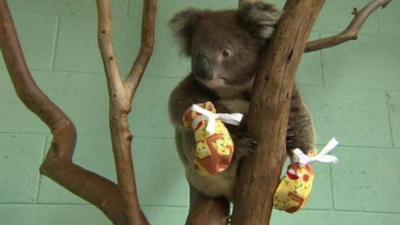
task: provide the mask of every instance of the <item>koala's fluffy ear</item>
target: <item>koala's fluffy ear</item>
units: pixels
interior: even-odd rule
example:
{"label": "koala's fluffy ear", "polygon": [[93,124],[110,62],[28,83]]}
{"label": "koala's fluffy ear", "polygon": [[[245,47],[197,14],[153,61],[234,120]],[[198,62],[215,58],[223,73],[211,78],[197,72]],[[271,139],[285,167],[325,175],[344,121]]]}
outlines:
{"label": "koala's fluffy ear", "polygon": [[254,3],[248,3],[242,6],[239,13],[240,17],[240,22],[244,29],[248,30],[251,35],[256,38],[263,39],[267,39],[271,36],[274,31],[275,26],[279,20],[282,13],[279,9],[277,9],[275,5],[270,4],[261,2]]}
{"label": "koala's fluffy ear", "polygon": [[171,28],[179,39],[181,43],[183,52],[188,55],[190,55],[191,43],[193,31],[195,25],[198,20],[200,19],[201,11],[191,8],[186,10],[179,12],[170,20],[169,24]]}

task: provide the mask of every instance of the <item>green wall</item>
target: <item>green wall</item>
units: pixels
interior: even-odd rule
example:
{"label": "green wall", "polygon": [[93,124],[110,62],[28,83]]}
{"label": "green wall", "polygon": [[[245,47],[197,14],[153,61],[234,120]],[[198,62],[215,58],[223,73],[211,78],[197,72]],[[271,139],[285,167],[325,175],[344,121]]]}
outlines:
{"label": "green wall", "polygon": [[[317,179],[312,200],[307,209],[295,215],[274,212],[273,224],[296,224],[391,225],[400,224],[400,196],[397,192],[400,185],[400,81],[400,1],[393,1],[388,8],[373,15],[363,29],[359,40],[330,49],[306,54],[300,70],[299,83],[314,115],[320,144],[324,144],[334,135],[342,144],[336,151],[342,162],[337,165],[317,165]],[[115,181],[115,176],[108,127],[108,101],[101,59],[97,48],[96,29],[96,9],[94,0],[8,0],[16,22],[27,60],[37,82],[44,91],[65,110],[78,127],[79,138],[74,161]],[[184,224],[188,205],[188,190],[181,165],[174,148],[173,129],[168,120],[167,105],[168,96],[172,89],[189,71],[189,61],[181,56],[171,33],[166,25],[171,16],[179,9],[191,6],[205,8],[235,8],[238,1],[226,0],[159,0],[160,4],[157,28],[156,50],[134,103],[134,112],[131,117],[134,135],[135,159],[141,202],[145,211],[153,225]],[[33,115],[25,109],[15,95],[3,63],[0,66],[0,225],[63,225],[110,224],[105,216],[95,208],[66,191],[47,178],[39,175],[38,168],[51,139],[48,129]],[[127,72],[138,49],[141,4],[134,0],[114,0],[115,28],[115,42],[122,71]],[[312,36],[313,39],[334,34],[342,30],[352,18],[350,12],[354,6],[363,6],[368,0],[331,1],[327,2]]]}

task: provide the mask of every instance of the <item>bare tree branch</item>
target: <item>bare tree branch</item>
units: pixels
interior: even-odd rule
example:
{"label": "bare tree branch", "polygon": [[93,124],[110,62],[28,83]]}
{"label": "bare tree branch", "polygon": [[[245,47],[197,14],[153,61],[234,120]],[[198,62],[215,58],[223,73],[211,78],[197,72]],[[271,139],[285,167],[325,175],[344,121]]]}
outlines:
{"label": "bare tree branch", "polygon": [[239,6],[240,8],[243,4],[252,3],[258,2],[261,0],[239,0]]}
{"label": "bare tree branch", "polygon": [[[98,207],[116,225],[149,225],[139,205],[131,154],[131,144],[132,136],[129,129],[128,117],[131,107],[133,95],[132,90],[126,87],[121,78],[112,41],[112,17],[110,0],[98,0],[99,22],[99,43],[106,71],[111,106],[110,115],[110,125],[118,178],[118,185],[105,178],[74,164],[72,158],[76,142],[76,131],[75,127],[68,117],[41,91],[34,81],[25,61],[15,28],[6,0],[0,0],[0,47],[14,86],[19,97],[28,108],[37,115],[46,123],[53,133],[52,145],[41,167],[41,172],[72,192]],[[150,15],[151,19],[146,18],[149,12],[145,12],[144,20],[151,27],[150,31],[154,31],[154,15]],[[156,0],[145,0],[145,9],[149,3],[152,9],[150,13],[155,13]],[[153,39],[148,43],[154,43]],[[144,28],[144,32],[149,31]],[[153,37],[153,32],[149,35]]]}
{"label": "bare tree branch", "polygon": [[113,45],[111,0],[97,0],[98,8],[99,23],[98,34],[99,46],[103,59],[109,92],[110,104],[110,126],[113,149],[117,173],[118,184],[123,202],[122,202],[128,225],[148,225],[149,223],[143,213],[139,204],[135,174],[133,164],[131,143],[133,136],[130,131],[128,117],[132,107],[132,101],[136,90],[143,75],[152,53],[154,44],[154,35],[157,0],[143,0],[144,7],[142,25],[142,47],[136,60],[126,81],[122,81]]}
{"label": "bare tree branch", "polygon": [[264,52],[262,64],[258,69],[251,101],[248,130],[250,134],[258,143],[255,153],[244,159],[236,185],[235,196],[235,205],[232,219],[233,225],[260,225],[269,224],[273,205],[273,198],[286,154],[286,136],[289,114],[289,109],[295,77],[300,62],[311,30],[325,1],[321,0],[288,0],[285,6],[284,13],[267,48]]}
{"label": "bare tree branch", "polygon": [[141,47],[138,55],[132,67],[126,80],[126,83],[130,90],[132,95],[134,95],[141,79],[147,66],[153,51],[154,47],[155,20],[156,19],[157,1],[155,0],[143,1],[142,31],[141,42]]}
{"label": "bare tree branch", "polygon": [[227,225],[229,217],[230,211],[229,203],[226,199],[222,198],[216,198],[207,196],[201,193],[191,186],[190,187],[190,203],[191,207],[190,208],[188,217],[185,225]]}
{"label": "bare tree branch", "polygon": [[124,224],[124,217],[119,207],[121,200],[117,186],[112,182],[107,179],[76,165],[72,161],[72,157],[76,142],[76,130],[74,125],[61,109],[57,106],[42,92],[33,79],[25,60],[11,15],[6,0],[0,0],[0,47],[10,76],[16,91],[19,97],[26,107],[38,116],[50,129],[53,135],[52,143],[47,155],[41,167],[41,173],[47,176],[77,195],[95,205],[116,224]]}
{"label": "bare tree branch", "polygon": [[350,40],[355,40],[358,38],[358,34],[360,30],[365,22],[374,11],[380,7],[384,8],[388,4],[392,1],[390,0],[373,0],[367,5],[359,11],[356,10],[352,13],[355,15],[352,21],[346,29],[340,33],[336,35],[321,39],[309,42],[306,47],[305,52],[310,52],[318,50],[335,46],[341,44]]}
{"label": "bare tree branch", "polygon": [[[97,0],[98,18],[98,39],[99,47],[103,61],[104,66],[108,84],[110,98],[115,95],[117,91],[124,91],[123,85],[115,51],[113,43],[112,15],[112,11],[111,0]],[[121,95],[123,93],[117,93]]]}

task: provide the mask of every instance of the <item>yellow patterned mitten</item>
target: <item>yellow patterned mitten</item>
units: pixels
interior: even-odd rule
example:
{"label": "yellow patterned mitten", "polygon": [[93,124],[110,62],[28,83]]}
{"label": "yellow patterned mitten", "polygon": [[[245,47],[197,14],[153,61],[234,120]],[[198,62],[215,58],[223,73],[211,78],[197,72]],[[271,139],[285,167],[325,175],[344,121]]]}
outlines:
{"label": "yellow patterned mitten", "polygon": [[195,159],[196,157],[195,168],[199,173],[199,174],[205,176],[221,172],[227,169],[232,161],[234,150],[234,145],[229,133],[223,122],[235,125],[239,125],[243,115],[239,113],[227,114],[217,114],[214,105],[210,102],[200,104],[196,104],[189,108],[184,114],[183,122],[185,126],[194,130],[194,134],[196,143]]}
{"label": "yellow patterned mitten", "polygon": [[336,139],[333,138],[321,151],[318,155],[316,151],[311,151],[307,156],[299,149],[293,149],[294,158],[295,158],[291,165],[288,167],[286,176],[282,178],[276,190],[273,203],[275,208],[279,210],[285,210],[286,212],[293,213],[304,207],[310,199],[314,178],[314,171],[311,162],[316,161],[327,163],[337,163],[339,159],[335,156],[326,154],[336,147],[338,143]]}

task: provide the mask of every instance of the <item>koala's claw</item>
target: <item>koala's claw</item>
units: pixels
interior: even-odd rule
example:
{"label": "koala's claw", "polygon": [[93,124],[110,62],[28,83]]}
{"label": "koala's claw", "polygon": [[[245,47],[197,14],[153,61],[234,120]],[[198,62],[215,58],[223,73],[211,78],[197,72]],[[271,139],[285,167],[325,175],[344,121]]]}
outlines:
{"label": "koala's claw", "polygon": [[243,6],[241,10],[242,12],[242,24],[243,22],[255,38],[267,39],[271,36],[274,31],[274,27],[278,22],[281,16],[281,12],[275,5],[261,2],[254,3],[249,3]]}
{"label": "koala's claw", "polygon": [[280,18],[281,14],[281,11],[274,6],[274,5],[266,3],[256,2],[258,3],[254,3],[252,7],[250,7],[249,12],[249,20],[252,20],[256,22],[261,25],[268,25],[272,26],[276,24]]}
{"label": "koala's claw", "polygon": [[256,149],[258,144],[257,143],[255,140],[252,140],[251,144],[251,148],[254,152],[255,150]]}
{"label": "koala's claw", "polygon": [[232,224],[232,216],[228,216],[227,218],[226,216],[226,224],[228,225]]}
{"label": "koala's claw", "polygon": [[257,142],[251,138],[249,137],[245,137],[238,139],[235,143],[240,155],[242,156],[246,156],[250,154],[251,153],[255,152],[257,147]]}

